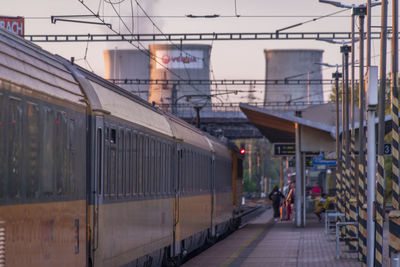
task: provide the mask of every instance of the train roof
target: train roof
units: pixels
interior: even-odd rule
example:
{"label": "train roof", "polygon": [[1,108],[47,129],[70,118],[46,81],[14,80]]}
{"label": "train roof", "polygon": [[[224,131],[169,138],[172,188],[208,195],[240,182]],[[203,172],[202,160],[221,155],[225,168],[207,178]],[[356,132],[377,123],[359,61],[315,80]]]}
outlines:
{"label": "train roof", "polygon": [[57,60],[55,56],[36,45],[4,29],[0,29],[0,79],[11,83],[11,84],[20,86],[31,89],[36,92],[53,96],[58,98],[68,100],[83,105],[80,101],[84,96],[78,83],[73,76],[61,62]]}

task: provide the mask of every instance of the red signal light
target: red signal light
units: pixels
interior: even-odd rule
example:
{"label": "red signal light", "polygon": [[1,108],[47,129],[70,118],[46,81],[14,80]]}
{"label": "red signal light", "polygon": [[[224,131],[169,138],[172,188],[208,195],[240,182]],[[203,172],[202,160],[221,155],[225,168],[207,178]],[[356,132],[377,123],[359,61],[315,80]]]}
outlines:
{"label": "red signal light", "polygon": [[240,154],[243,155],[247,152],[246,151],[245,148],[241,148],[240,150]]}

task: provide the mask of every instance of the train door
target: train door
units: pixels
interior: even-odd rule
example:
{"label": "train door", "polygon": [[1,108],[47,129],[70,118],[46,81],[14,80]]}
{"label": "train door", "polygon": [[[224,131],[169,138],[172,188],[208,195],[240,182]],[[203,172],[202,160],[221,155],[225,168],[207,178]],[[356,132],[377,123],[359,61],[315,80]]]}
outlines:
{"label": "train door", "polygon": [[94,160],[90,161],[92,171],[89,195],[89,206],[88,213],[90,218],[89,221],[90,228],[89,229],[89,236],[90,240],[89,245],[89,266],[94,266],[95,253],[98,247],[99,243],[99,206],[102,202],[103,192],[103,173],[104,151],[104,118],[100,116],[96,116],[94,120],[93,126],[92,139],[91,154]]}

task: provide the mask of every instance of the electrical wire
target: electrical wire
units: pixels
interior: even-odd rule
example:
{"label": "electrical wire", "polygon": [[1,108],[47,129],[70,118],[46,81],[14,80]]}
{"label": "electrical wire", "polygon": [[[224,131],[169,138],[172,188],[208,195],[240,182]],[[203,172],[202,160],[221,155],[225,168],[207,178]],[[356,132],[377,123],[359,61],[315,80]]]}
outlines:
{"label": "electrical wire", "polygon": [[109,0],[102,0],[105,2],[109,4],[120,4],[126,1],[127,0],[121,0],[113,2]]}
{"label": "electrical wire", "polygon": [[[278,18],[314,18],[318,16],[319,15],[240,15],[240,18],[269,18],[273,19]],[[190,19],[185,15],[149,15],[149,17],[154,18],[175,19]],[[24,17],[24,19],[29,20],[48,20],[51,18],[48,16],[26,16],[28,17]],[[235,15],[219,15],[218,18],[237,18],[237,16]],[[348,18],[348,16],[344,15],[340,15],[336,16],[331,16],[328,18]],[[148,17],[140,15],[136,15],[132,17],[134,18],[147,19]],[[118,18],[118,16],[110,15],[106,15],[108,16],[101,16],[104,18]],[[125,18],[131,18],[132,16],[123,15],[120,17]],[[371,17],[375,17],[379,18],[381,16],[376,15]],[[104,0],[100,0],[101,2]],[[392,16],[387,16],[390,17]]]}

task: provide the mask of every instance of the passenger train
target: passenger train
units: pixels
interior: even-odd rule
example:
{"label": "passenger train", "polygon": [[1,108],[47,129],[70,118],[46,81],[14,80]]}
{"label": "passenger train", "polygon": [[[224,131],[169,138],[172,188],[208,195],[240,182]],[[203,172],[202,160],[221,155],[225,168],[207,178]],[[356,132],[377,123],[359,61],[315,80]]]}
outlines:
{"label": "passenger train", "polygon": [[90,266],[147,266],[178,265],[181,258],[208,242],[212,242],[235,225],[235,212],[239,204],[237,200],[241,176],[241,159],[236,148],[220,139],[210,136],[177,118],[158,109],[126,91],[59,56],[50,54],[38,46],[4,30],[0,30],[0,255],[0,267],[39,266]]}

